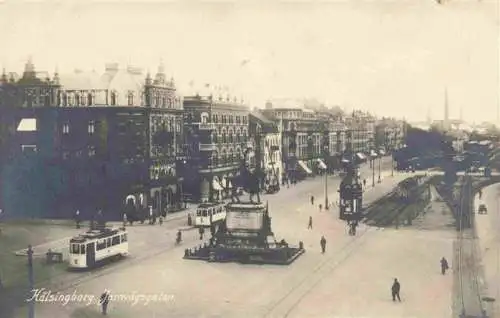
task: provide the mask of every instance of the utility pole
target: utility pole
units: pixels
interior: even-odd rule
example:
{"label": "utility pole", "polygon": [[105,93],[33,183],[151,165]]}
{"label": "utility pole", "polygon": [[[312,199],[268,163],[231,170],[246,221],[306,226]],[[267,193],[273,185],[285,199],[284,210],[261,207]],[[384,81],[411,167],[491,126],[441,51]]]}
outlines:
{"label": "utility pole", "polygon": [[382,160],[381,156],[379,156],[379,160],[378,163],[379,161],[378,172],[378,183],[381,183],[381,158]]}
{"label": "utility pole", "polygon": [[35,317],[34,312],[34,307],[35,297],[33,297],[34,289],[34,284],[33,263],[33,252],[32,247],[33,246],[29,245],[27,250],[28,262],[29,292],[30,293],[31,293],[29,300],[29,318],[33,318]]}
{"label": "utility pole", "polygon": [[394,177],[394,149],[392,148],[391,152],[390,156],[391,154],[391,177]]}
{"label": "utility pole", "polygon": [[374,160],[371,159],[372,163],[372,186],[375,187],[375,164]]}

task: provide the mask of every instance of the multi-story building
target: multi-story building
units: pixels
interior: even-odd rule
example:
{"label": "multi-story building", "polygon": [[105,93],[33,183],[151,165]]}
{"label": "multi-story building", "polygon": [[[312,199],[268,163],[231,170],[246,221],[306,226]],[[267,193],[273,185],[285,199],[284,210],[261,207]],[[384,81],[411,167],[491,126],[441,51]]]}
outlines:
{"label": "multi-story building", "polygon": [[301,106],[300,102],[289,100],[275,100],[266,104],[266,108],[262,111],[265,116],[278,123],[282,127],[282,140],[283,158],[286,176],[293,182],[298,178],[305,175],[311,175],[315,171],[327,169],[324,159],[325,146],[329,143],[325,138],[328,138],[327,125],[327,121],[318,119],[314,110],[306,109]]}
{"label": "multi-story building", "polygon": [[404,143],[404,137],[405,125],[404,121],[402,121],[390,118],[381,118],[377,123],[375,130],[375,147],[379,153],[388,153],[394,150],[402,147]]}
{"label": "multi-story building", "polygon": [[282,182],[283,165],[282,154],[282,142],[281,127],[278,127],[278,124],[269,119],[258,110],[255,110],[250,113],[249,128],[250,135],[252,139],[252,143],[256,145],[256,155],[258,160],[260,160],[260,167],[264,175],[263,183],[261,186],[264,188],[269,185],[281,184]]}
{"label": "multi-story building", "polygon": [[181,154],[182,137],[182,99],[177,96],[173,80],[167,81],[161,66],[154,80],[134,68],[120,70],[116,64],[108,64],[104,74],[78,72],[60,76],[56,73],[52,79],[45,81],[50,95],[25,83],[40,83],[31,61],[26,66],[23,79],[9,84],[17,89],[21,100],[11,113],[11,122],[19,127],[10,140],[9,149],[12,156],[11,164],[4,170],[4,181],[9,179],[10,187],[3,193],[9,196],[11,213],[22,214],[28,207],[23,208],[22,199],[26,194],[19,190],[41,177],[31,174],[22,180],[12,177],[33,165],[43,170],[44,182],[36,186],[41,215],[70,217],[78,209],[82,216],[91,216],[100,209],[105,217],[111,219],[121,218],[127,202],[138,211],[151,206],[155,213],[164,213],[168,210],[180,208],[182,200],[182,190],[177,171],[177,154]]}
{"label": "multi-story building", "polygon": [[184,98],[185,122],[185,149],[187,157],[184,169],[184,190],[196,201],[216,200],[229,196],[232,185],[230,181],[240,167],[242,155],[249,148],[253,146],[249,144],[249,123],[248,118],[250,109],[241,102],[233,98],[220,96],[216,97],[195,95]]}

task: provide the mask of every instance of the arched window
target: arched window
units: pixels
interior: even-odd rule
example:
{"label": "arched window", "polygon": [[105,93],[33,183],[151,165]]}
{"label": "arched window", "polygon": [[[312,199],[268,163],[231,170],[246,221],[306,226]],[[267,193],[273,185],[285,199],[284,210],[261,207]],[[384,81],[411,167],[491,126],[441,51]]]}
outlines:
{"label": "arched window", "polygon": [[81,105],[80,94],[76,93],[75,96],[75,106],[79,106]]}
{"label": "arched window", "polygon": [[133,106],[134,104],[134,96],[133,92],[129,92],[127,97],[128,101],[128,106]]}
{"label": "arched window", "polygon": [[217,135],[216,133],[212,133],[211,136],[212,143],[217,143],[218,141]]}
{"label": "arched window", "polygon": [[231,128],[228,133],[228,141],[229,143],[233,143],[234,142],[234,138],[233,131]]}
{"label": "arched window", "polygon": [[65,92],[63,95],[63,103],[62,101],[63,106],[68,106],[68,96]]}
{"label": "arched window", "polygon": [[220,160],[220,164],[225,164],[227,161],[227,156],[226,151],[224,148],[221,153]]}
{"label": "arched window", "polygon": [[223,129],[222,132],[222,143],[225,143],[223,144],[227,143],[227,134],[225,129]]}
{"label": "arched window", "polygon": [[228,156],[228,163],[232,163],[234,161],[233,154],[233,149],[230,148],[228,151],[227,158]]}
{"label": "arched window", "polygon": [[92,93],[88,93],[87,98],[87,105],[89,106],[93,105],[93,97]]}
{"label": "arched window", "polygon": [[236,142],[239,142],[237,143],[241,142],[241,133],[240,129],[237,129],[236,132]]}

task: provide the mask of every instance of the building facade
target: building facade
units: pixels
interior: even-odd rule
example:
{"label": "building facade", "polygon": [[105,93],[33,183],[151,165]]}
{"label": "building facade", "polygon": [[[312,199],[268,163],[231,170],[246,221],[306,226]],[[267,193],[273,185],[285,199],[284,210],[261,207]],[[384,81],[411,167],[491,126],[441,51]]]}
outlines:
{"label": "building facade", "polygon": [[382,149],[384,153],[389,153],[394,150],[399,149],[404,145],[405,135],[405,125],[404,121],[402,121],[390,118],[381,118],[377,123],[375,129],[375,147],[379,153]]}
{"label": "building facade", "polygon": [[278,185],[282,184],[283,165],[282,152],[282,137],[280,127],[274,122],[266,117],[259,111],[254,111],[250,113],[249,128],[250,135],[252,139],[252,143],[258,148],[256,152],[257,159],[260,160],[260,167],[264,175],[261,186],[262,189],[265,189],[271,185]]}
{"label": "building facade", "polygon": [[219,200],[230,195],[231,184],[230,180],[239,169],[243,153],[252,146],[249,142],[249,108],[240,101],[226,97],[202,96],[197,95],[184,98],[185,124],[185,150],[187,157],[184,169],[184,189],[194,201],[206,201]]}
{"label": "building facade", "polygon": [[[107,219],[121,219],[126,206],[133,207],[134,213],[142,213],[151,206],[156,214],[164,213],[181,207],[182,189],[176,172],[178,163],[176,155],[182,154],[182,100],[177,96],[173,81],[166,81],[161,66],[154,80],[130,68],[120,71],[115,64],[106,66],[106,72],[101,76],[81,72],[60,76],[56,73],[50,81],[53,88],[50,100],[41,104],[38,95],[16,106],[12,120],[18,129],[10,140],[9,149],[12,156],[11,164],[4,169],[3,180],[12,180],[15,175],[31,166],[39,167],[43,172],[45,181],[37,186],[40,197],[40,216],[71,217],[78,209],[83,217],[92,217],[99,209]],[[23,214],[22,198],[31,195],[19,190],[26,188],[25,182],[33,185],[41,176],[31,175],[3,192],[11,201],[9,210],[16,214]],[[26,67],[25,74],[35,67],[29,62]],[[13,83],[19,89],[24,86]]]}
{"label": "building facade", "polygon": [[282,150],[284,166],[284,178],[293,182],[306,176],[314,174],[327,169],[325,162],[325,150],[329,143],[328,138],[327,121],[322,118],[318,118],[315,111],[301,107],[300,102],[289,100],[279,100],[267,102],[265,109],[261,111],[264,115],[278,124],[282,131]]}

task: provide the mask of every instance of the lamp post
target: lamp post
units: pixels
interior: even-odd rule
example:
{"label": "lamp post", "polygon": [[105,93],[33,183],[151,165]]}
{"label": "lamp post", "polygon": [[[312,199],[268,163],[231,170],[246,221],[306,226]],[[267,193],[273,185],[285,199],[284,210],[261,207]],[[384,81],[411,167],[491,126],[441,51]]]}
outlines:
{"label": "lamp post", "polygon": [[375,187],[375,166],[374,159],[370,161],[372,161],[372,186]]}
{"label": "lamp post", "polygon": [[391,177],[394,177],[394,148],[391,148],[391,155],[390,153],[391,157]]}
{"label": "lamp post", "polygon": [[[28,267],[29,287],[29,292],[32,293],[34,292],[34,284],[33,263],[33,250],[31,245],[29,245],[27,250],[28,262]],[[34,298],[36,297],[32,297],[35,295],[30,295],[29,306],[29,318],[34,318]]]}
{"label": "lamp post", "polygon": [[[328,191],[328,172],[326,168],[325,170],[324,187],[325,205],[325,210],[328,210],[329,208]],[[325,159],[328,152],[328,145],[324,145]]]}
{"label": "lamp post", "polygon": [[379,159],[378,164],[379,162],[378,169],[378,183],[381,183],[381,160],[382,158],[379,154]]}

